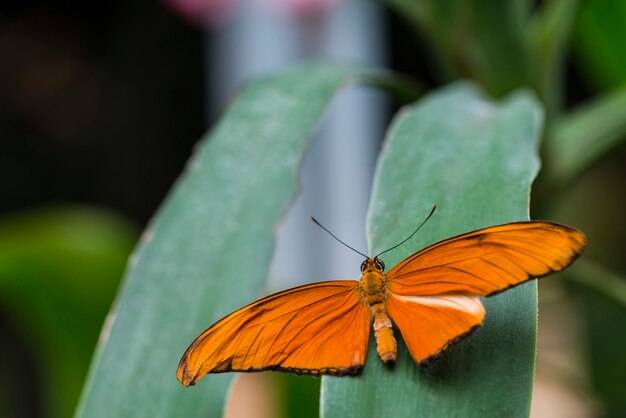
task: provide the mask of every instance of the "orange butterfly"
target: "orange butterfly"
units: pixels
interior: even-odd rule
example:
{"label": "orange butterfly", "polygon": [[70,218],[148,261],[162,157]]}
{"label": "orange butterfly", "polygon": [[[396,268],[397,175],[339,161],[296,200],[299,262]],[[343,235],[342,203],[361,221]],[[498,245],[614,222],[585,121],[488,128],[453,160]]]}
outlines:
{"label": "orange butterfly", "polygon": [[[582,251],[585,245],[585,235],[576,229],[550,222],[516,222],[473,231],[434,244],[410,256],[386,273],[383,261],[376,256],[362,261],[360,281],[328,281],[298,287],[271,295],[238,310],[215,323],[196,338],[183,355],[177,368],[177,379],[185,386],[192,385],[205,374],[235,371],[248,372],[272,370],[311,375],[349,375],[359,373],[364,366],[372,321],[379,358],[386,363],[395,362],[397,355],[397,346],[392,327],[398,328],[414,361],[421,367],[427,367],[446,350],[482,325],[486,312],[478,296],[490,296],[525,282],[567,268]],[[407,241],[418,231],[419,227],[407,239],[384,253]]]}

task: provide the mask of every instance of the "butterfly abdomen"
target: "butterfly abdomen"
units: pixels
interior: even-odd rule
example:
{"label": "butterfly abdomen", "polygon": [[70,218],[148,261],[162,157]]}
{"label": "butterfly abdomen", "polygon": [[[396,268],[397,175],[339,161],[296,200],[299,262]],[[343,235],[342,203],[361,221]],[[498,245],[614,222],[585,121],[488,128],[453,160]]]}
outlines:
{"label": "butterfly abdomen", "polygon": [[384,363],[392,363],[396,361],[397,357],[397,343],[393,333],[391,320],[387,314],[383,303],[378,303],[369,307],[374,317],[373,327],[375,332],[375,337],[378,355]]}
{"label": "butterfly abdomen", "polygon": [[361,300],[367,305],[374,320],[373,325],[378,354],[382,361],[386,363],[392,363],[396,361],[397,357],[397,345],[396,340],[393,334],[392,323],[385,309],[386,289],[386,277],[378,267],[373,259],[368,259],[360,282],[361,296]]}

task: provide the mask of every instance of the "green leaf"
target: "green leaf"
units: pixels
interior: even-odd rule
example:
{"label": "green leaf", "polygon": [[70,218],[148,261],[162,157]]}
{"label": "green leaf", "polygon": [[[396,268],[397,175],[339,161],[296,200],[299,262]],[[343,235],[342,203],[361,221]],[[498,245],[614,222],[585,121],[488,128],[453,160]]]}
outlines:
{"label": "green leaf", "polygon": [[319,405],[320,379],[309,376],[299,376],[283,373],[275,373],[275,377],[279,384],[279,388],[282,389],[283,394],[282,398],[284,411],[283,417],[288,418],[315,418],[319,417]]}
{"label": "green leaf", "polygon": [[546,149],[550,172],[549,176],[552,181],[563,183],[573,179],[601,157],[620,143],[626,138],[626,87],[606,95],[558,120],[550,131],[546,145]]}
{"label": "green leaf", "polygon": [[[62,418],[70,416],[76,405],[94,347],[98,337],[98,333],[123,272],[126,261],[136,237],[135,229],[112,214],[92,208],[67,206],[24,210],[0,219],[0,302],[4,311],[29,345],[28,349],[21,348],[20,359],[31,355],[28,366],[17,362],[9,346],[1,350],[5,357],[0,358],[0,394],[20,392],[14,388],[24,388],[25,393],[32,393],[34,387],[41,387],[43,398],[42,405],[47,417]],[[5,407],[21,408],[24,400],[9,399]],[[0,408],[0,416],[15,416],[18,412],[3,414]],[[35,369],[40,375],[32,376],[27,371]]]}
{"label": "green leaf", "polygon": [[626,3],[622,0],[605,0],[601,1],[582,1],[574,32],[573,45],[574,55],[577,63],[584,71],[590,84],[595,88],[608,89],[623,85],[626,80],[626,55],[624,51],[623,43],[626,38]]}
{"label": "green leaf", "polygon": [[308,141],[327,105],[340,87],[359,77],[375,78],[383,85],[384,74],[354,68],[318,65],[251,82],[228,109],[216,127],[206,136],[182,177],[159,211],[131,260],[125,283],[112,314],[113,325],[103,330],[104,345],[97,354],[76,417],[220,417],[232,374],[213,375],[205,378],[192,388],[183,388],[175,378],[176,367],[182,353],[195,336],[214,321],[257,298],[265,280],[274,248],[274,230],[297,189],[297,172]]}
{"label": "green leaf", "polygon": [[551,116],[560,113],[562,106],[564,82],[564,65],[571,31],[579,4],[579,0],[551,0],[543,3],[540,10],[535,13],[528,29],[532,47],[534,60],[533,65],[536,78],[534,84],[538,93],[545,105],[549,120]]}
{"label": "green leaf", "polygon": [[[542,114],[539,104],[526,93],[515,94],[500,103],[491,102],[469,84],[455,84],[425,98],[418,103],[401,111],[392,124],[378,164],[368,218],[368,233],[371,254],[390,247],[405,238],[425,217],[435,202],[440,208],[414,238],[384,257],[389,267],[429,244],[466,231],[512,221],[528,219],[529,189],[539,167],[537,152],[542,123]],[[534,281],[484,300],[487,315],[484,327],[448,353],[429,370],[418,370],[401,341],[398,360],[394,368],[387,368],[377,357],[374,343],[370,343],[367,362],[362,375],[356,378],[323,377],[321,408],[323,418],[376,416],[405,417],[497,417],[528,417],[534,372],[537,304],[537,287]]]}
{"label": "green leaf", "polygon": [[599,295],[611,300],[615,303],[621,305],[626,309],[626,278],[621,275],[606,268],[599,264],[587,259],[582,259],[569,269],[565,276],[571,281],[586,288],[594,291]]}
{"label": "green leaf", "polygon": [[623,356],[626,351],[626,333],[620,331],[626,328],[626,281],[624,277],[606,268],[591,261],[583,259],[576,263],[571,270],[567,271],[566,276],[574,283],[581,286],[574,287],[578,305],[582,307],[582,312],[581,316],[585,322],[584,338],[586,358],[588,365],[590,383],[595,397],[601,401],[603,417],[622,417],[626,411],[626,400],[624,396],[626,389],[626,381],[623,377],[626,373],[626,363]]}
{"label": "green leaf", "polygon": [[432,45],[431,50],[438,60],[439,68],[435,70],[446,80],[457,78],[471,78],[477,80],[495,95],[503,95],[518,87],[531,84],[530,49],[525,29],[530,10],[529,0],[505,1],[454,0],[450,1],[428,0],[417,1],[411,0],[385,0],[392,6],[399,10],[403,16],[410,20],[421,35],[425,35]]}

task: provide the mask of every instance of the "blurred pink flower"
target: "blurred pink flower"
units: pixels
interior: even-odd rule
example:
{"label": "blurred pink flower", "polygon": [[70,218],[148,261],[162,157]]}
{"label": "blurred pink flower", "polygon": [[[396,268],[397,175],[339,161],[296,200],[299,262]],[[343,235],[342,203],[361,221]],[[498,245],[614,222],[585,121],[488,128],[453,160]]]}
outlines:
{"label": "blurred pink flower", "polygon": [[257,7],[273,14],[295,18],[308,18],[322,15],[333,9],[341,0],[245,0],[241,1],[235,0],[161,0],[164,5],[192,24],[202,27],[215,27],[226,23],[232,18],[238,6]]}
{"label": "blurred pink flower", "polygon": [[304,18],[322,15],[327,13],[333,9],[338,4],[340,0],[256,0],[259,4],[268,9],[283,15],[299,18]]}
{"label": "blurred pink flower", "polygon": [[229,20],[237,6],[237,0],[161,0],[164,5],[190,23],[197,26],[204,27],[214,27],[225,23]]}

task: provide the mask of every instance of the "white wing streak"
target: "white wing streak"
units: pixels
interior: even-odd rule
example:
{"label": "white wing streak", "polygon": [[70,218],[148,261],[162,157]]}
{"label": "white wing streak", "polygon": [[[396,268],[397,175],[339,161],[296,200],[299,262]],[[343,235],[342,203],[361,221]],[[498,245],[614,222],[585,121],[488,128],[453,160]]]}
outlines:
{"label": "white wing streak", "polygon": [[484,316],[485,310],[479,296],[466,294],[453,293],[451,294],[447,294],[432,296],[412,296],[394,295],[394,297],[404,302],[411,302],[436,308],[448,308],[463,311],[476,316]]}

